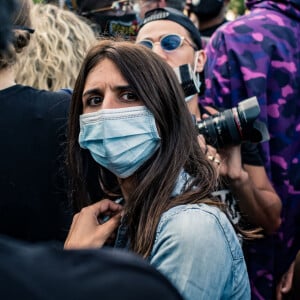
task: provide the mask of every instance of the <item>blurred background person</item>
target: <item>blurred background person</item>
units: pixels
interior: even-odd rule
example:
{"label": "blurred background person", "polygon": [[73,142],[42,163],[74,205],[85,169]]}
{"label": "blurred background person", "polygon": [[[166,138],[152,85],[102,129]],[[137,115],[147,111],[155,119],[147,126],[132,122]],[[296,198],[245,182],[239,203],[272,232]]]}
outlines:
{"label": "blurred background person", "polygon": [[105,0],[101,1],[95,0],[74,0],[54,1],[48,0],[57,5],[62,5],[66,8],[73,11],[82,16],[87,18],[92,22],[94,29],[99,36],[115,37],[119,37],[130,40],[135,40],[139,25],[146,11],[150,10],[157,7],[166,7],[166,6],[175,8],[179,10],[183,10],[185,5],[185,0],[121,0],[117,1],[111,0]]}
{"label": "blurred background person", "polygon": [[143,19],[147,11],[157,8],[171,7],[176,9],[180,11],[183,11],[185,7],[185,0],[135,0],[135,2],[137,5],[138,11],[141,19]]}
{"label": "blurred background person", "polygon": [[270,140],[260,145],[264,165],[271,181],[282,202],[282,223],[277,234],[264,239],[255,241],[246,255],[252,286],[252,299],[275,299],[276,285],[280,282],[279,293],[284,290],[286,276],[279,280],[295,258],[297,252],[300,248],[300,149],[299,125],[300,121],[300,58],[299,54],[300,44],[300,0],[265,1],[259,0],[247,0],[246,4],[250,12],[234,21],[226,23],[215,32],[206,49],[207,53],[207,62],[205,70],[206,84],[206,90],[203,102],[207,105],[214,105],[226,108],[236,106],[239,102],[252,96],[256,96],[261,108],[259,119],[267,124],[270,135]]}
{"label": "blurred background person", "polygon": [[97,33],[97,35],[111,37],[119,37],[130,40],[134,40],[136,35],[139,19],[138,14],[134,10],[132,1],[124,0],[117,1],[111,0],[104,0],[100,1],[94,0],[65,0],[65,7],[88,19],[95,25],[94,29]]}
{"label": "blurred background person", "polygon": [[80,17],[76,13],[63,9],[51,4],[35,4],[32,8],[31,13],[32,25],[35,31],[27,50],[26,55],[21,55],[16,66],[16,82],[22,84],[31,86],[40,89],[44,89],[54,91],[64,88],[73,88],[80,66],[87,51],[96,41],[96,35],[85,18]]}
{"label": "blurred background person", "polygon": [[14,67],[19,57],[26,54],[26,49],[34,32],[30,19],[30,12],[32,5],[32,0],[17,0],[18,8],[11,19],[13,28],[12,39],[8,46],[8,51],[0,53],[0,98],[2,106],[0,120],[0,136],[3,142],[1,147],[0,172],[0,234],[5,234],[15,238],[26,240],[32,242],[53,240],[58,241],[63,241],[68,231],[71,219],[71,209],[67,199],[67,193],[66,182],[63,170],[64,162],[63,148],[62,144],[65,140],[65,129],[69,106],[70,96],[65,93],[54,93],[42,90],[38,90],[28,86],[16,84],[15,72]]}
{"label": "blurred background person", "polygon": [[198,27],[202,37],[207,38],[211,37],[217,28],[227,22],[226,16],[227,8],[231,0],[187,0],[187,4],[186,8],[189,14],[193,14],[195,19],[194,24]]}

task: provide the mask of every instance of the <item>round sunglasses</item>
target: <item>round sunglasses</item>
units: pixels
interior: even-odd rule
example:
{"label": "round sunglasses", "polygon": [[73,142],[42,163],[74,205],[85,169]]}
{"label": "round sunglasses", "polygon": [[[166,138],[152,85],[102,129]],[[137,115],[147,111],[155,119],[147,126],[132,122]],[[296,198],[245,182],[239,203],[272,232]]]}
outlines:
{"label": "round sunglasses", "polygon": [[[159,41],[160,46],[163,50],[167,52],[171,52],[177,49],[182,46],[183,42],[186,41],[195,51],[196,49],[192,44],[191,42],[186,39],[186,38],[176,34],[168,34],[163,36],[162,36]],[[153,41],[146,39],[142,40],[137,43],[140,44],[150,49],[153,49],[155,43]]]}

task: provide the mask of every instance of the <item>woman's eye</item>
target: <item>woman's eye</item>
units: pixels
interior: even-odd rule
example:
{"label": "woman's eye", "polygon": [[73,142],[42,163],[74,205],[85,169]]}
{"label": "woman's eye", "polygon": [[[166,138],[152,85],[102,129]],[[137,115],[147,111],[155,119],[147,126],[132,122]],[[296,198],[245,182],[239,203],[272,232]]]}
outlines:
{"label": "woman's eye", "polygon": [[87,99],[87,105],[90,106],[95,106],[99,105],[103,102],[103,98],[101,97],[91,97]]}
{"label": "woman's eye", "polygon": [[130,92],[126,92],[122,94],[121,97],[123,99],[127,101],[137,101],[138,99],[135,93]]}

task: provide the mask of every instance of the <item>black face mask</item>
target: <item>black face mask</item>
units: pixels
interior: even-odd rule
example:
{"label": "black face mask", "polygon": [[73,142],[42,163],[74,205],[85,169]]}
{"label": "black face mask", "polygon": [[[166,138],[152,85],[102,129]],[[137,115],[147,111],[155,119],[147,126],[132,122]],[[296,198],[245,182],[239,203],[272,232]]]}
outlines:
{"label": "black face mask", "polygon": [[191,12],[195,13],[199,19],[200,23],[202,21],[200,20],[205,21],[211,19],[217,16],[220,12],[223,6],[223,0],[193,0],[191,6]]}

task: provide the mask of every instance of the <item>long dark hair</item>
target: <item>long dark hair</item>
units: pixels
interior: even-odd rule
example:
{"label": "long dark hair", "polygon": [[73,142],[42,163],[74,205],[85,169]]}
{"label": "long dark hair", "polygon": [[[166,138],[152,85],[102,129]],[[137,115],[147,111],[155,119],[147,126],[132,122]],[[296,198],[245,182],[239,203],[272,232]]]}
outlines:
{"label": "long dark hair", "polygon": [[[79,127],[79,116],[82,112],[82,95],[87,75],[96,65],[104,59],[110,59],[117,67],[144,104],[154,115],[161,139],[161,144],[155,155],[134,174],[136,188],[130,196],[124,208],[126,213],[132,250],[146,257],[150,254],[153,244],[157,225],[163,212],[175,206],[183,204],[204,202],[219,205],[211,196],[212,191],[216,188],[217,176],[214,168],[200,149],[197,138],[197,133],[194,127],[191,116],[186,105],[181,87],[172,68],[153,52],[145,47],[127,42],[101,41],[89,51],[83,64],[76,82],[73,95],[69,120],[69,135],[68,164],[70,168],[73,181],[73,197],[75,210],[79,210],[83,207],[99,199],[92,199],[97,195],[111,194],[115,195],[120,193],[116,177],[93,161],[87,151],[80,148],[78,143]],[[174,198],[170,198],[178,176],[183,169],[191,176],[192,180],[184,193]],[[94,171],[97,175],[92,175]]]}

